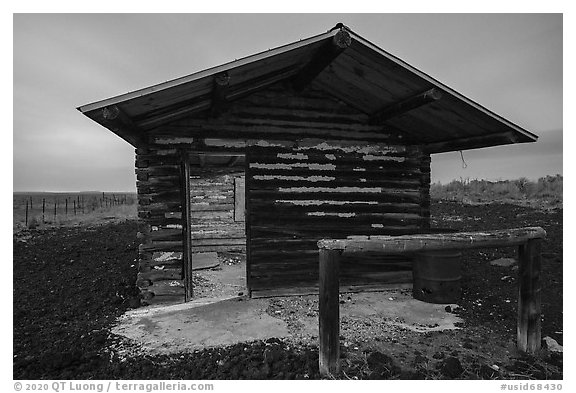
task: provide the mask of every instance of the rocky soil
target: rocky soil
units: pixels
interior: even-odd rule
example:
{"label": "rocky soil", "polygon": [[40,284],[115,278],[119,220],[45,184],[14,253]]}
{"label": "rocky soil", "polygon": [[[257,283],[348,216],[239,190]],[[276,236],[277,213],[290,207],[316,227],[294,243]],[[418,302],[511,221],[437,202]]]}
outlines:
{"label": "rocky soil", "polygon": [[[318,351],[313,339],[292,340],[272,339],[169,355],[143,355],[134,344],[109,332],[117,317],[130,308],[139,306],[137,292],[134,287],[137,255],[136,222],[128,221],[94,227],[66,228],[19,232],[13,236],[14,379],[318,379]],[[515,351],[516,307],[516,266],[492,266],[489,262],[498,258],[516,256],[513,249],[488,249],[464,253],[463,294],[458,309],[448,311],[458,314],[465,321],[461,329],[441,332],[418,333],[400,328],[381,336],[369,320],[342,320],[342,379],[562,379],[562,355],[545,349],[535,356],[523,356]],[[542,335],[563,343],[562,261],[562,209],[544,211],[512,205],[463,205],[451,202],[437,202],[432,205],[433,226],[469,230],[499,229],[526,226],[541,226],[549,233],[543,248],[542,301]],[[267,313],[297,325],[299,313],[317,313],[317,301],[312,297],[274,298]],[[355,295],[342,295],[342,302],[353,301]]]}

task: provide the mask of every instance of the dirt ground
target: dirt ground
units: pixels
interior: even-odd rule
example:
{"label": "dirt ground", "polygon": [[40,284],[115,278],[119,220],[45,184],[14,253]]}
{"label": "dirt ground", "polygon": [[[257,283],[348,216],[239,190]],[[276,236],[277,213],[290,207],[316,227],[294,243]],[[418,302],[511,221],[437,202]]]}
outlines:
{"label": "dirt ground", "polygon": [[[28,231],[16,233],[13,241],[14,306],[14,379],[318,379],[318,351],[314,337],[289,340],[273,338],[172,354],[147,355],[135,344],[110,332],[116,321],[126,310],[137,306],[137,292],[134,287],[137,255],[136,222],[129,221],[101,226]],[[502,257],[515,257],[516,251],[511,249],[490,249],[466,252],[463,259],[463,295],[458,308],[450,310],[463,320],[461,329],[421,333],[400,326],[383,334],[382,326],[364,318],[341,318],[342,379],[563,379],[562,355],[543,350],[535,356],[523,356],[515,351],[516,307],[516,266],[505,267],[491,266],[488,261]],[[431,207],[434,226],[466,230],[497,229],[527,226],[542,226],[549,234],[543,246],[542,301],[542,334],[563,343],[562,261],[562,209],[543,211],[512,205],[464,205],[448,202],[437,202]],[[298,328],[299,315],[317,316],[317,299],[313,296],[271,299],[266,314],[286,321],[289,328]],[[206,296],[211,294],[212,273],[196,272],[205,279],[203,289]],[[354,301],[354,295],[342,295],[343,308]],[[226,266],[233,268],[242,262],[238,261]]]}

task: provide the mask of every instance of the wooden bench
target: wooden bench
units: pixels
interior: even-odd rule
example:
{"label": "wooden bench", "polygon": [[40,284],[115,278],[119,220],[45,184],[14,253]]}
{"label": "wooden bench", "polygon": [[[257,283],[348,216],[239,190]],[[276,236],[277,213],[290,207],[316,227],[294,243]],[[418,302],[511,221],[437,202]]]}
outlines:
{"label": "wooden bench", "polygon": [[528,227],[515,229],[480,232],[463,232],[439,234],[423,234],[396,236],[351,236],[346,239],[325,239],[318,241],[319,258],[319,366],[321,375],[325,376],[339,374],[339,336],[340,332],[339,309],[339,260],[342,253],[378,252],[384,254],[412,254],[424,251],[451,250],[519,246],[518,293],[517,347],[522,352],[533,353],[541,347],[541,310],[540,291],[541,243],[546,234],[545,230],[539,227]]}

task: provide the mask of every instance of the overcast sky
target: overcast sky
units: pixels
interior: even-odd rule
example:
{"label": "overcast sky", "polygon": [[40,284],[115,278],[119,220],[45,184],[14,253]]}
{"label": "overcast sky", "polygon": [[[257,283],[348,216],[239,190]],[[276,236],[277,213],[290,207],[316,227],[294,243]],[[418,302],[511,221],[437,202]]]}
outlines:
{"label": "overcast sky", "polygon": [[358,34],[505,118],[540,136],[538,143],[464,151],[465,170],[459,152],[432,155],[432,181],[446,182],[456,178],[505,179],[524,176],[533,179],[562,172],[562,14],[325,14],[101,14],[15,14],[13,24],[13,191],[135,191],[134,148],[111,132],[81,114],[75,107],[155,84],[327,31],[338,22],[342,22]]}

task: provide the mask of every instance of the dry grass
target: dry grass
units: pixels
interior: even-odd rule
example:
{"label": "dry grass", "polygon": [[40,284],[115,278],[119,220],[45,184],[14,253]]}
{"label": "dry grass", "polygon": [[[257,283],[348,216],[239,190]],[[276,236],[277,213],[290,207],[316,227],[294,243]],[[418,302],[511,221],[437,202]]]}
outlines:
{"label": "dry grass", "polygon": [[55,218],[53,214],[45,214],[43,219],[41,212],[35,212],[29,214],[27,227],[25,220],[25,212],[20,209],[14,209],[13,228],[13,232],[17,232],[24,229],[41,229],[59,227],[98,225],[113,222],[117,222],[137,218],[137,204],[131,204],[129,205],[118,205],[98,208],[86,213],[79,212],[75,215],[71,212],[68,214],[58,214]]}

